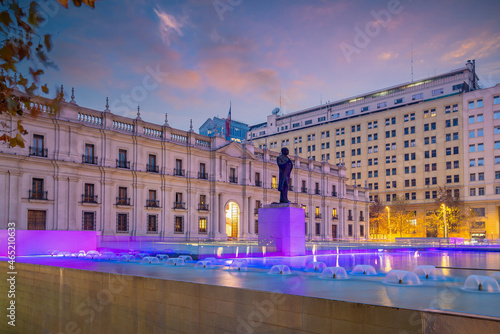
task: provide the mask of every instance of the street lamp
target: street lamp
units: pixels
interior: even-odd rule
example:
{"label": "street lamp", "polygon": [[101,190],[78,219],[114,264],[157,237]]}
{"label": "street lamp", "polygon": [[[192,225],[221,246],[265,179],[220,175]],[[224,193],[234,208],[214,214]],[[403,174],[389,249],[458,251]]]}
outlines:
{"label": "street lamp", "polygon": [[446,218],[446,205],[444,203],[441,205],[443,210],[443,215],[444,227],[443,225],[444,233],[444,237],[447,238],[448,238],[448,230]]}
{"label": "street lamp", "polygon": [[391,231],[390,220],[390,209],[387,205],[386,208],[388,211],[388,221],[389,237],[389,241],[391,241],[392,237]]}

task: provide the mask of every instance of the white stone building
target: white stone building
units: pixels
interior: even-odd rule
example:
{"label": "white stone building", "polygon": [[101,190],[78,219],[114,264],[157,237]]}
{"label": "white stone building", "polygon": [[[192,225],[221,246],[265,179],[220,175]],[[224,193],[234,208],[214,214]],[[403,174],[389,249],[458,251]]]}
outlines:
{"label": "white stone building", "polygon": [[[0,228],[5,229],[10,221],[16,222],[18,229],[72,230],[100,230],[102,235],[155,236],[185,239],[221,239],[232,238],[255,239],[258,232],[258,207],[279,200],[279,193],[276,189],[278,170],[276,163],[278,152],[257,148],[250,144],[229,142],[219,137],[213,138],[169,127],[167,121],[163,126],[142,121],[139,113],[136,119],[115,115],[108,110],[98,111],[79,106],[73,101],[63,103],[61,111],[55,116],[41,99],[39,106],[44,112],[37,118],[23,117],[23,125],[27,131],[25,148],[0,144],[0,188],[4,195],[0,199]],[[306,207],[306,234],[309,239],[367,238],[369,229],[368,213],[369,195],[365,188],[346,185],[346,167],[295,157],[292,178],[293,189],[289,194],[290,200]],[[18,119],[2,114],[0,119],[14,128]]]}

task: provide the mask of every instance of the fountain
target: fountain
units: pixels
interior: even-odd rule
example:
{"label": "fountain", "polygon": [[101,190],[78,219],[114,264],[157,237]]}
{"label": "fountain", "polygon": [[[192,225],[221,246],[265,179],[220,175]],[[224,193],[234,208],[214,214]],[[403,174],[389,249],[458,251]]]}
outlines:
{"label": "fountain", "polygon": [[110,252],[101,252],[103,253],[99,256],[99,260],[106,260],[110,261],[111,260],[115,260],[119,258],[114,254],[116,253]]}
{"label": "fountain", "polygon": [[193,261],[192,257],[189,255],[180,255],[177,257],[184,259],[184,262],[189,262]]}
{"label": "fountain", "polygon": [[161,262],[166,262],[169,258],[170,257],[166,254],[157,254],[156,256],[159,260]]}
{"label": "fountain", "polygon": [[214,267],[213,263],[211,261],[201,260],[203,261],[198,261],[195,266],[195,268],[206,269],[213,269]]}
{"label": "fountain", "polygon": [[147,257],[143,257],[140,263],[143,264],[159,264],[160,262],[160,261],[157,257],[145,256]]}
{"label": "fountain", "polygon": [[228,270],[235,271],[247,271],[248,264],[247,260],[233,260],[228,269]]}
{"label": "fountain", "polygon": [[124,254],[119,257],[119,262],[130,262],[135,260],[133,259],[135,259],[133,255],[128,254]]}
{"label": "fountain", "polygon": [[407,271],[401,270],[391,270],[387,275],[384,281],[383,282],[387,284],[400,285],[421,285],[420,279],[418,277],[414,272]]}
{"label": "fountain", "polygon": [[87,252],[85,256],[86,259],[92,259],[97,258],[101,255],[100,254],[98,251],[94,250],[91,250]]}
{"label": "fountain", "polygon": [[328,267],[323,270],[323,271],[320,277],[320,278],[324,278],[343,279],[348,279],[348,277],[345,268],[341,267]]}
{"label": "fountain", "polygon": [[292,273],[290,269],[287,265],[273,265],[268,274],[275,275],[291,275]]}
{"label": "fountain", "polygon": [[376,275],[377,273],[374,267],[370,265],[356,265],[353,269],[351,273],[351,274],[356,275]]}
{"label": "fountain", "polygon": [[313,272],[323,271],[326,267],[325,263],[323,262],[318,262],[315,261],[307,263],[305,270],[306,271],[315,271]]}
{"label": "fountain", "polygon": [[135,259],[140,260],[141,260],[145,257],[149,256],[149,254],[145,253],[138,253],[136,254],[135,255]]}
{"label": "fountain", "polygon": [[492,277],[479,275],[469,275],[466,280],[463,288],[464,290],[485,292],[496,293],[500,292],[500,287],[496,279]]}
{"label": "fountain", "polygon": [[495,273],[490,276],[496,280],[496,281],[500,282],[500,273]]}
{"label": "fountain", "polygon": [[[437,277],[437,272],[435,266],[429,265],[417,265],[413,270],[414,273],[418,276],[425,276],[426,279],[429,279],[431,274],[434,279]],[[433,272],[433,276],[432,274]]]}
{"label": "fountain", "polygon": [[185,265],[185,261],[184,258],[178,257],[180,258],[169,258],[166,262],[165,264],[168,266],[183,266]]}
{"label": "fountain", "polygon": [[80,258],[85,258],[86,254],[87,253],[83,250],[80,250],[78,253],[77,257]]}

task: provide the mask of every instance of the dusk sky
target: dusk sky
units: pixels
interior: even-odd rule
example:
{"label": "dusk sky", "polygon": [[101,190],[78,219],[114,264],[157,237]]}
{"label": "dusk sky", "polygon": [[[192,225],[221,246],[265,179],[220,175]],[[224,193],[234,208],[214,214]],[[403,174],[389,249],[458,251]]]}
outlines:
{"label": "dusk sky", "polygon": [[42,10],[47,20],[41,33],[52,33],[54,46],[51,56],[59,68],[48,70],[44,78],[52,88],[63,83],[68,101],[71,87],[75,88],[76,101],[79,105],[103,111],[108,96],[112,113],[135,117],[139,104],[143,120],[163,125],[165,111],[172,127],[188,130],[190,118],[196,131],[209,116],[225,117],[232,102],[232,119],[251,124],[264,122],[273,109],[281,103],[283,112],[288,113],[332,101],[411,81],[411,51],[413,47],[413,65],[414,81],[464,66],[467,59],[475,59],[481,86],[488,87],[500,82],[500,1],[428,0],[377,1],[265,0],[195,0],[187,1],[163,0],[97,0],[95,9],[70,7],[66,10],[54,0],[40,0]]}

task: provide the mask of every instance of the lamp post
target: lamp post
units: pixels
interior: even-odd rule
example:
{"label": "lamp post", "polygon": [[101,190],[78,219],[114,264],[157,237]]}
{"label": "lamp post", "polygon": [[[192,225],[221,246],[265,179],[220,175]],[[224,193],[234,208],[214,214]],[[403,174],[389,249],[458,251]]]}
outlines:
{"label": "lamp post", "polygon": [[443,212],[443,217],[444,227],[443,225],[444,233],[444,237],[447,238],[448,238],[448,230],[446,218],[446,205],[444,203],[440,206],[442,206]]}
{"label": "lamp post", "polygon": [[392,236],[390,222],[390,209],[387,205],[386,208],[388,212],[388,221],[389,237],[389,241],[393,240],[392,239]]}

